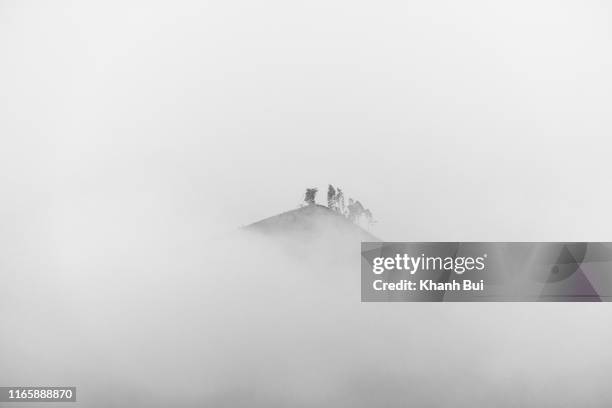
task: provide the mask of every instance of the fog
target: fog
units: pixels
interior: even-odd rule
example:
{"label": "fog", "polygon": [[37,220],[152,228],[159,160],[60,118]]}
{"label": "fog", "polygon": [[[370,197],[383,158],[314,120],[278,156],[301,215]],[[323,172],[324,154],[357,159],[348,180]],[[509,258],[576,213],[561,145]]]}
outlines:
{"label": "fog", "polygon": [[77,385],[79,406],[409,406],[610,406],[605,373],[611,368],[609,307],[605,304],[362,304],[359,300],[359,252],[355,237],[323,234],[318,242],[279,242],[239,233],[239,227],[298,206],[306,187],[338,186],[372,210],[378,222],[371,231],[385,241],[610,241],[612,195],[609,189],[612,42],[609,5],[594,1],[515,1],[507,4],[482,1],[375,2],[315,1],[300,4],[272,1],[256,2],[21,1],[0,0],[0,362],[0,385]]}
{"label": "fog", "polygon": [[105,238],[106,224],[91,221],[86,245],[78,236],[64,242],[72,256],[19,271],[4,288],[2,299],[2,367],[0,381],[4,384],[68,384],[78,386],[78,406],[370,406],[375,405],[398,406],[413,403],[428,406],[519,405],[550,406],[607,406],[611,397],[605,390],[610,360],[606,351],[612,334],[605,304],[362,304],[359,300],[359,251],[354,235],[340,238],[336,232],[322,229],[320,238],[302,243],[237,232],[213,240],[196,239],[178,244],[173,237],[128,236],[134,226],[126,218],[122,235]]}

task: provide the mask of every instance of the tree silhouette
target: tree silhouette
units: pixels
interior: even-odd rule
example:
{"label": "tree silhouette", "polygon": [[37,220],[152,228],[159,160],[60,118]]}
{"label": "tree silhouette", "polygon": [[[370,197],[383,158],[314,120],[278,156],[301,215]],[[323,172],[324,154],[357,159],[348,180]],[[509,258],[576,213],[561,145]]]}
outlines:
{"label": "tree silhouette", "polygon": [[348,217],[352,222],[359,223],[361,217],[364,213],[365,208],[363,206],[359,201],[355,201],[351,198],[349,199],[348,212]]}
{"label": "tree silhouette", "polygon": [[316,188],[307,188],[305,193],[304,202],[309,205],[314,205],[315,203],[315,198],[318,191],[318,189]]}
{"label": "tree silhouette", "polygon": [[342,215],[347,216],[346,211],[344,195],[341,189],[337,187],[336,198],[336,212],[340,213]]}
{"label": "tree silhouette", "polygon": [[336,205],[336,191],[333,186],[329,183],[327,195],[328,208],[335,211]]}
{"label": "tree silhouette", "polygon": [[[349,198],[346,206],[344,194],[342,189],[329,184],[327,192],[327,205],[329,209],[341,215],[356,224],[360,225],[364,219],[369,227],[376,222],[370,210],[365,208],[360,201]],[[318,188],[307,188],[305,192],[304,201],[305,205],[315,205]]]}

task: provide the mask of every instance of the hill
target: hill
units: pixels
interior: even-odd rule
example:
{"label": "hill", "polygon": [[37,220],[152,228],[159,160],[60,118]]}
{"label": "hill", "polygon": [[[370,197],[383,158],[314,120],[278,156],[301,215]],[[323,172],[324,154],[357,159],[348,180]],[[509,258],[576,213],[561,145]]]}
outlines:
{"label": "hill", "polygon": [[322,238],[342,238],[357,242],[366,241],[381,241],[379,239],[364,229],[350,221],[343,216],[322,205],[314,204],[289,211],[267,218],[244,227],[244,231],[259,233],[270,237],[297,238],[301,240],[316,240]]}

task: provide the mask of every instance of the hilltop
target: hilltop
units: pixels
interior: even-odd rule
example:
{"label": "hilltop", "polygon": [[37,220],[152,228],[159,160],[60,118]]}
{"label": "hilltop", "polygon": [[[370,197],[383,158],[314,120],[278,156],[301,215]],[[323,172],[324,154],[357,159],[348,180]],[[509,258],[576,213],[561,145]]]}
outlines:
{"label": "hilltop", "polygon": [[264,219],[244,227],[245,231],[258,233],[272,237],[276,236],[290,238],[298,238],[302,240],[315,240],[321,238],[342,238],[357,241],[379,241],[381,240],[345,217],[325,206],[315,204],[311,204]]}

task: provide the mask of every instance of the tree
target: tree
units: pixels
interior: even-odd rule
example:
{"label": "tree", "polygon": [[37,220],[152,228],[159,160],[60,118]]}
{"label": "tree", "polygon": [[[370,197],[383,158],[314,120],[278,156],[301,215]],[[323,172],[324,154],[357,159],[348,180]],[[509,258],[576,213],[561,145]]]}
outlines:
{"label": "tree", "polygon": [[335,211],[336,205],[336,191],[333,186],[329,183],[327,195],[328,208]]}
{"label": "tree", "polygon": [[359,224],[360,219],[363,214],[365,209],[362,204],[358,201],[354,201],[351,197],[349,200],[348,211],[348,216],[349,220],[358,224]]}
{"label": "tree", "polygon": [[315,198],[318,191],[318,189],[316,188],[307,188],[305,193],[304,202],[308,205],[314,205],[315,203]]}
{"label": "tree", "polygon": [[341,189],[337,187],[336,198],[336,212],[340,213],[342,215],[346,216],[346,209],[345,204],[344,195]]}
{"label": "tree", "polygon": [[[345,199],[343,191],[338,187],[334,188],[334,186],[329,183],[327,194],[327,204],[329,209],[343,216],[352,222],[360,225],[364,218],[369,227],[376,222],[373,217],[371,211],[363,206],[360,201],[349,198],[348,201],[348,205],[345,204]],[[315,205],[318,188],[307,188],[305,192],[304,201],[305,205]]]}

